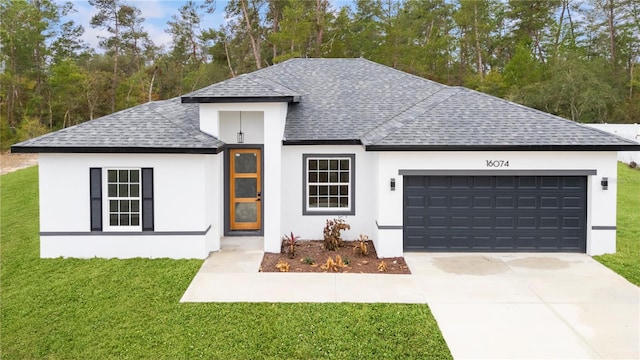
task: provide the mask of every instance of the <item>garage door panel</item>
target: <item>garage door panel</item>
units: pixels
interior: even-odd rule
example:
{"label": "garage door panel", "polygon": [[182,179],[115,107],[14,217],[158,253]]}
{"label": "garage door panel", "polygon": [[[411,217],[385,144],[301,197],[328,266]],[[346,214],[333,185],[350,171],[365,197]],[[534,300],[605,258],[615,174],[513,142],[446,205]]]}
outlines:
{"label": "garage door panel", "polygon": [[474,196],[473,199],[473,207],[479,209],[489,209],[493,207],[492,197],[488,196]]}
{"label": "garage door panel", "polygon": [[578,197],[565,196],[563,199],[562,203],[562,207],[566,209],[579,209],[583,206],[582,202],[582,198]]}
{"label": "garage door panel", "polygon": [[491,217],[487,216],[474,216],[473,219],[473,226],[471,226],[475,229],[491,229],[492,227],[492,221]]}
{"label": "garage door panel", "polygon": [[495,201],[495,207],[498,209],[513,209],[516,202],[513,196],[496,196]]}
{"label": "garage door panel", "polygon": [[552,176],[547,176],[549,177],[544,177],[540,178],[540,188],[545,189],[556,189],[560,188],[561,183],[560,179],[562,179],[560,177]]}
{"label": "garage door panel", "polygon": [[425,226],[425,217],[423,216],[410,216],[406,218],[406,220],[405,225],[411,227],[416,227],[421,228]]}
{"label": "garage door panel", "polygon": [[448,206],[448,198],[445,196],[429,196],[428,198],[427,207],[432,208],[447,208]]}
{"label": "garage door panel", "polygon": [[555,216],[541,216],[540,219],[540,229],[549,229],[554,230],[559,228],[559,218]]}
{"label": "garage door panel", "polygon": [[496,216],[495,219],[495,229],[513,229],[515,224],[515,218],[512,216]]}
{"label": "garage door panel", "polygon": [[517,208],[522,209],[535,209],[537,206],[537,201],[536,203],[537,198],[536,196],[528,195],[524,196],[518,196],[517,204],[518,204]]}
{"label": "garage door panel", "polygon": [[526,176],[528,177],[516,177],[519,190],[520,189],[536,189],[537,187],[537,179],[536,177],[532,177]]}
{"label": "garage door panel", "polygon": [[424,208],[425,206],[425,199],[424,197],[416,196],[408,196],[406,200],[406,205],[407,207],[416,208]]}
{"label": "garage door panel", "polygon": [[555,209],[559,208],[560,204],[560,197],[556,196],[541,196],[540,199],[540,208],[543,209]]}
{"label": "garage door panel", "polygon": [[496,177],[495,180],[495,187],[498,189],[514,189],[516,184],[515,183],[515,178],[513,177]]}
{"label": "garage door panel", "polygon": [[566,216],[562,218],[562,228],[565,229],[578,229],[582,227],[583,226],[583,222],[581,218],[576,216]]}
{"label": "garage door panel", "polygon": [[451,196],[450,205],[453,208],[462,208],[466,209],[470,207],[471,203],[471,199],[467,196]]}
{"label": "garage door panel", "polygon": [[565,189],[574,189],[579,190],[583,188],[583,181],[580,181],[584,179],[585,178],[573,177],[566,177],[562,179],[562,188]]}
{"label": "garage door panel", "polygon": [[518,216],[517,219],[517,225],[516,225],[518,229],[533,230],[535,230],[537,227],[536,217],[532,216]]}
{"label": "garage door panel", "polygon": [[[586,247],[586,177],[573,177],[551,176],[547,177],[487,176],[455,176],[415,177],[407,176],[404,180],[421,177],[420,181],[408,180],[415,187],[408,189],[405,185],[405,249],[436,251],[561,251],[584,252]],[[418,198],[424,198],[422,209],[416,206]],[[414,185],[421,184],[422,188]]]}
{"label": "garage door panel", "polygon": [[446,189],[450,187],[450,183],[449,181],[450,177],[444,176],[432,176],[426,178],[425,185],[430,188],[435,189]]}

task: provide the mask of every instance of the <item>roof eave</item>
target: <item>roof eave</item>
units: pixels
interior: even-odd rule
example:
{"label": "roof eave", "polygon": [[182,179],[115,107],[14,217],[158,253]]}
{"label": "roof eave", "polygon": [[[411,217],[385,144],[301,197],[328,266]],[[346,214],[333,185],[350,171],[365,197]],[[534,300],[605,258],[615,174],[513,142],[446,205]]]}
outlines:
{"label": "roof eave", "polygon": [[193,97],[181,97],[181,102],[184,103],[264,103],[277,102],[296,103],[300,102],[300,96],[256,96],[236,97],[232,96],[226,97],[200,97],[197,96]]}
{"label": "roof eave", "polygon": [[311,140],[304,139],[300,140],[283,140],[282,143],[284,145],[340,145],[362,145],[361,141],[357,139],[326,139],[328,140],[315,139]]}
{"label": "roof eave", "polygon": [[365,151],[640,151],[640,144],[636,145],[623,145],[618,145],[365,145]]}
{"label": "roof eave", "polygon": [[219,147],[199,148],[182,148],[144,147],[80,147],[64,146],[58,147],[36,146],[11,146],[11,153],[94,153],[147,154],[217,154],[224,150],[224,146]]}

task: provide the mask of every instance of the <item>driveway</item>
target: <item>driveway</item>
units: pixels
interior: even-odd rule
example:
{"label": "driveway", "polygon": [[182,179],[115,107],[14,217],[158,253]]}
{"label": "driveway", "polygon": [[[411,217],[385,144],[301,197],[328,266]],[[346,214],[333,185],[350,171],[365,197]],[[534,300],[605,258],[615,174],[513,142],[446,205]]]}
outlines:
{"label": "driveway", "polygon": [[585,254],[464,254],[406,253],[405,258],[413,275],[306,273],[257,273],[262,254],[259,244],[247,246],[229,247],[210,255],[182,297],[181,302],[354,302],[371,303],[375,302],[428,304],[455,359],[640,359],[640,289]]}
{"label": "driveway", "polygon": [[582,254],[440,254],[406,253],[405,257],[412,271],[417,291],[423,292],[455,359],[640,359],[640,289],[590,257]]}

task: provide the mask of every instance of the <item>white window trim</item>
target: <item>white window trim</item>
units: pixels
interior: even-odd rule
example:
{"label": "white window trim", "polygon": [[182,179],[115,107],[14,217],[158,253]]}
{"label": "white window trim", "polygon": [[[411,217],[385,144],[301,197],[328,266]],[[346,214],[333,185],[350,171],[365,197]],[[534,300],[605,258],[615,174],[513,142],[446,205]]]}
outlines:
{"label": "white window trim", "polygon": [[[355,215],[355,154],[303,154],[303,215]],[[309,170],[308,166],[309,160],[349,160],[349,180],[347,184],[348,188],[348,207],[310,207],[308,190],[309,186]],[[313,183],[329,186],[333,185],[342,186],[346,184],[342,182],[328,182],[326,183]]]}
{"label": "white window trim", "polygon": [[[103,216],[103,231],[113,232],[142,231],[142,214],[143,210],[142,205],[143,184],[142,179],[142,168],[120,167],[105,167],[102,174],[103,204],[102,208]],[[138,197],[126,197],[110,198],[108,191],[108,170],[137,170],[139,173],[139,193]],[[126,200],[139,200],[139,224],[136,226],[114,226],[110,225],[110,214],[109,207],[111,199]]]}

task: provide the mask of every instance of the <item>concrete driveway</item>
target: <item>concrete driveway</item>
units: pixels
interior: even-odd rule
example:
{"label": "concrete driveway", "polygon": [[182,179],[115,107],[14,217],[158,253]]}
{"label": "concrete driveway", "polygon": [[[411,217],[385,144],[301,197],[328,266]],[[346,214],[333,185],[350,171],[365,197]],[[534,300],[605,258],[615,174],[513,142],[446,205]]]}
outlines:
{"label": "concrete driveway", "polygon": [[249,242],[236,246],[227,246],[207,259],[183,296],[181,302],[373,302],[429,304],[454,358],[459,359],[640,359],[640,289],[586,255],[580,254],[460,254],[406,253],[405,257],[413,275],[306,273],[257,273],[262,256],[260,245]]}
{"label": "concrete driveway", "polygon": [[586,255],[578,254],[433,254],[409,253],[404,256],[412,270],[417,292],[422,290],[455,359],[640,359],[640,289]]}

